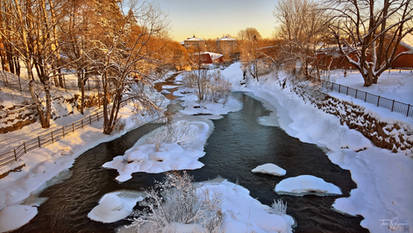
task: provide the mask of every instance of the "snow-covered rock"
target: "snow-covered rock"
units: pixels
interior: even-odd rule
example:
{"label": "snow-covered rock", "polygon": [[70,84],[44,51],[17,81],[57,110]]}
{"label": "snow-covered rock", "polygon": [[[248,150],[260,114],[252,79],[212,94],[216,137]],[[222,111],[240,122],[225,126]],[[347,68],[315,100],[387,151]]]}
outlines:
{"label": "snow-covered rock", "polygon": [[340,188],[331,183],[329,183],[320,178],[314,176],[308,175],[301,175],[296,177],[292,177],[284,179],[275,186],[275,191],[279,194],[288,194],[301,196],[308,195],[326,196],[327,195],[342,195]]}
{"label": "snow-covered rock", "polygon": [[108,193],[103,196],[100,200],[98,205],[91,210],[88,214],[88,218],[95,221],[106,223],[112,223],[120,220],[125,218],[131,214],[135,205],[138,201],[142,201],[144,199],[144,195],[138,192],[126,191],[118,191],[116,192]]}
{"label": "snow-covered rock", "polygon": [[6,207],[1,210],[0,211],[0,232],[6,232],[18,229],[19,228],[26,224],[37,215],[38,212],[36,207],[29,206],[25,205],[13,205],[15,206],[10,206]]}
{"label": "snow-covered rock", "polygon": [[243,187],[224,180],[220,182],[209,182],[201,183],[200,187],[197,190],[197,194],[201,197],[206,193],[210,195],[210,198],[219,197],[221,210],[223,214],[223,221],[222,232],[232,232],[243,233],[256,232],[267,233],[274,232],[285,233],[292,232],[292,227],[294,224],[294,220],[291,216],[283,214],[279,215],[271,212],[271,207],[262,204],[257,200],[251,197],[248,190]]}
{"label": "snow-covered rock", "polygon": [[127,150],[123,156],[118,156],[103,165],[106,168],[116,169],[120,175],[115,179],[122,183],[132,178],[132,173],[140,172],[153,173],[160,173],[173,170],[190,170],[202,168],[203,164],[197,160],[205,155],[204,146],[213,128],[213,123],[209,120],[195,119],[187,118],[172,123],[168,126],[162,126],[138,140],[133,147]]}
{"label": "snow-covered rock", "polygon": [[254,173],[259,173],[272,175],[277,176],[283,176],[286,174],[286,170],[274,164],[270,163],[265,163],[267,164],[260,165],[250,171]]}

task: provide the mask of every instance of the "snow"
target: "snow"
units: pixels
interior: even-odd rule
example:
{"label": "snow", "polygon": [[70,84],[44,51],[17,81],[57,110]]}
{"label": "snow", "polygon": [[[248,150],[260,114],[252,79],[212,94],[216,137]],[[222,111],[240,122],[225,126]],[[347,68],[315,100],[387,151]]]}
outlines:
{"label": "snow", "polygon": [[144,195],[138,192],[126,191],[116,191],[118,192],[107,193],[99,200],[99,204],[91,210],[88,214],[88,218],[95,221],[106,223],[112,223],[118,221],[127,217],[133,212],[133,209],[137,202],[144,200]]}
{"label": "snow", "polygon": [[294,221],[291,216],[283,214],[279,215],[271,212],[271,207],[262,204],[257,200],[251,197],[248,190],[243,187],[224,180],[219,182],[215,181],[201,183],[200,187],[197,190],[197,194],[201,197],[207,193],[212,198],[215,196],[219,198],[221,210],[223,214],[223,221],[222,232],[228,232],[247,233],[252,232],[261,233],[278,232],[283,233],[292,232],[292,226],[294,225]]}
{"label": "snow", "polygon": [[[272,74],[261,77],[259,83],[251,79],[246,87],[239,84],[243,77],[240,63],[234,63],[221,73],[231,83],[234,91],[246,91],[251,95],[265,102],[265,107],[272,111],[277,113],[276,123],[287,133],[306,143],[313,143],[324,149],[332,162],[345,169],[350,169],[353,181],[357,184],[357,188],[351,191],[350,197],[338,199],[334,206],[337,211],[344,212],[354,215],[360,214],[365,218],[360,222],[362,226],[373,232],[388,232],[387,228],[381,224],[383,219],[396,218],[403,220],[407,219],[409,223],[413,223],[413,200],[410,194],[413,189],[413,160],[402,153],[396,153],[375,147],[369,140],[356,130],[350,130],[346,125],[341,125],[339,119],[318,109],[306,103],[299,97],[290,91],[288,84],[285,90],[279,87],[279,80]],[[280,80],[287,78],[286,74],[280,73]],[[359,152],[355,152],[362,148],[366,150]],[[406,89],[409,87],[400,87]]]}
{"label": "snow", "polygon": [[283,176],[286,174],[286,170],[274,164],[270,163],[265,163],[267,164],[260,165],[250,171],[254,173],[259,173],[272,175],[277,176]]}
{"label": "snow", "polygon": [[322,179],[314,176],[308,175],[299,175],[301,176],[286,178],[279,182],[275,187],[275,191],[279,194],[287,194],[300,196],[309,195],[325,196],[328,195],[341,195],[342,193],[338,187],[331,183],[326,182]]}
{"label": "snow", "polygon": [[218,40],[223,41],[236,41],[236,39],[226,36],[223,37],[218,39]]}
{"label": "snow", "polygon": [[188,115],[204,114],[205,115],[222,115],[227,114],[230,112],[234,112],[242,110],[242,105],[241,101],[230,95],[226,101],[222,98],[219,102],[203,101],[199,102],[196,94],[193,93],[196,91],[186,88],[188,89],[182,89],[187,92],[192,92],[187,94],[186,94],[179,98],[183,101],[182,105],[185,109],[181,110],[180,109],[180,113]]}
{"label": "snow", "polygon": [[195,36],[188,38],[184,41],[204,41],[204,40],[200,38],[196,38]]}
{"label": "snow", "polygon": [[386,71],[379,77],[377,84],[372,85],[368,87],[364,87],[364,82],[362,77],[360,73],[356,71],[348,71],[347,77],[344,76],[342,71],[333,71],[330,78],[330,81],[364,91],[390,99],[394,99],[408,104],[413,104],[413,88],[411,88],[413,85],[413,71],[407,71],[391,70],[390,72]]}
{"label": "snow", "polygon": [[132,173],[140,172],[153,173],[160,173],[173,170],[191,170],[203,167],[202,163],[197,160],[205,155],[204,146],[213,128],[213,123],[209,120],[185,118],[171,123],[171,125],[162,126],[144,136],[136,142],[134,146],[126,151],[124,155],[115,157],[112,161],[105,163],[103,167],[118,170],[119,176],[115,179],[120,182],[124,182],[132,178]]}
{"label": "snow", "polygon": [[[125,124],[124,129],[111,135],[106,135],[102,134],[102,120],[93,123],[68,135],[59,141],[44,147],[33,150],[24,155],[17,164],[26,164],[19,172],[12,172],[0,180],[0,210],[21,203],[32,194],[43,188],[46,182],[56,176],[61,172],[71,167],[75,159],[84,152],[104,142],[110,141],[121,136],[129,131],[134,129],[146,123],[154,120],[158,116],[136,113],[135,108],[131,102],[120,110],[119,115]],[[22,214],[20,218],[26,218]],[[9,166],[15,166],[13,163]]]}
{"label": "snow", "polygon": [[346,150],[334,152],[328,154],[330,160],[343,168],[351,170],[352,179],[357,182],[358,188],[351,191],[349,198],[341,198],[336,200],[332,207],[338,210],[353,215],[361,215],[365,217],[361,224],[363,227],[367,227],[371,232],[388,232],[385,226],[382,225],[382,221],[392,220],[399,223],[413,223],[413,199],[411,195],[413,188],[413,181],[412,177],[413,165],[413,161],[410,157],[395,155],[391,156],[386,150],[378,148],[369,148],[369,149],[358,153]]}
{"label": "snow", "polygon": [[162,231],[162,233],[208,233],[208,230],[202,227],[201,225],[197,224],[185,224],[173,222],[166,225]]}
{"label": "snow", "polygon": [[12,205],[14,206],[9,206],[0,210],[0,232],[6,232],[10,231],[15,230],[26,224],[37,215],[37,208],[35,207],[24,205]]}
{"label": "snow", "polygon": [[223,55],[218,53],[210,52],[203,52],[200,54],[207,54],[211,57],[212,61],[216,60],[222,57],[223,57]]}

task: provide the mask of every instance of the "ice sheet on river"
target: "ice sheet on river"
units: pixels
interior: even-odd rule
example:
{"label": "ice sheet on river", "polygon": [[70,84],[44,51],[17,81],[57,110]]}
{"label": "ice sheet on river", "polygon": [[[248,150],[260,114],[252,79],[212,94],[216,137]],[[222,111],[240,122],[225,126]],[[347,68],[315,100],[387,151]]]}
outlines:
{"label": "ice sheet on river", "polygon": [[342,193],[339,187],[331,183],[329,183],[320,178],[314,176],[308,175],[299,175],[301,176],[292,177],[284,179],[278,183],[275,187],[275,191],[279,194],[288,194],[300,196],[309,195],[325,196],[328,195],[341,195]]}
{"label": "ice sheet on river", "polygon": [[37,215],[38,212],[36,207],[29,206],[25,205],[13,205],[15,206],[10,206],[6,207],[1,210],[0,211],[0,232],[6,232],[11,231],[17,229],[26,224]]}
{"label": "ice sheet on river", "polygon": [[146,135],[137,141],[134,146],[126,151],[124,155],[115,157],[112,161],[105,163],[102,167],[116,169],[120,175],[115,179],[120,182],[124,182],[132,178],[132,173],[140,172],[153,173],[160,173],[173,170],[190,170],[202,168],[203,164],[197,160],[205,155],[204,146],[213,128],[213,123],[209,120],[186,118],[174,122],[169,125],[163,126]]}
{"label": "ice sheet on river", "polygon": [[270,163],[265,163],[267,164],[260,165],[250,171],[254,173],[259,173],[272,175],[277,176],[283,176],[286,174],[286,170],[274,164]]}
{"label": "ice sheet on river", "polygon": [[142,201],[144,199],[144,195],[142,193],[129,191],[118,191],[116,192],[108,193],[103,196],[100,200],[98,205],[91,210],[88,214],[88,218],[95,221],[106,223],[112,223],[118,221],[127,217],[132,213],[134,207],[138,201]]}

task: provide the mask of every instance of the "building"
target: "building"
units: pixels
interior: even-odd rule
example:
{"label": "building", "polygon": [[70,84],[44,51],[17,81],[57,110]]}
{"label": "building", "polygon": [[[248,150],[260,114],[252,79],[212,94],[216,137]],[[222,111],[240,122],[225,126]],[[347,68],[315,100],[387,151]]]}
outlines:
{"label": "building", "polygon": [[184,47],[189,50],[196,51],[205,51],[206,47],[206,43],[203,39],[195,37],[195,35],[192,37],[188,38],[185,40],[184,41]]}
{"label": "building", "polygon": [[218,38],[216,42],[217,44],[217,49],[222,55],[223,53],[223,59],[226,63],[228,61],[232,61],[233,54],[234,55],[236,52],[237,43],[236,39],[226,36],[225,36],[221,38]]}
{"label": "building", "polygon": [[[341,69],[352,69],[353,67],[341,53],[336,45],[330,46],[326,48],[320,49],[317,53],[317,57],[316,61],[321,68],[326,70]],[[407,52],[395,60],[390,68],[398,68],[413,69],[413,46],[406,42],[402,42],[397,46],[396,55],[403,52]],[[350,53],[349,56],[354,59],[357,57],[352,53]]]}
{"label": "building", "polygon": [[223,57],[223,55],[221,54],[210,52],[201,52],[198,54],[199,53],[194,53],[193,55],[193,59],[194,61],[198,61],[198,55],[199,57],[199,62],[201,65],[214,64],[224,63]]}

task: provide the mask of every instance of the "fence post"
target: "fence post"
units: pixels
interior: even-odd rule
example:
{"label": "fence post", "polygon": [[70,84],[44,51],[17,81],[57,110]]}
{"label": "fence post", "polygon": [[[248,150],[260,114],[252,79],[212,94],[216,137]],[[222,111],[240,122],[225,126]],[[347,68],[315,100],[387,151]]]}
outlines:
{"label": "fence post", "polygon": [[41,145],[40,136],[37,137],[38,141],[38,145],[40,149]]}
{"label": "fence post", "polygon": [[17,161],[17,157],[16,150],[14,147],[13,151],[14,149],[14,153],[15,161]]}
{"label": "fence post", "polygon": [[27,153],[25,142],[23,142],[24,153]]}
{"label": "fence post", "polygon": [[348,91],[349,87],[347,85],[346,94],[347,95],[348,95]]}
{"label": "fence post", "polygon": [[99,113],[97,111],[96,116],[98,122],[99,120]]}
{"label": "fence post", "polygon": [[365,92],[364,102],[366,102],[367,96],[367,92]]}
{"label": "fence post", "polygon": [[377,106],[379,106],[380,99],[380,95],[379,97],[378,95]]}
{"label": "fence post", "polygon": [[92,122],[92,116],[90,114],[89,119],[89,123],[91,126]]}
{"label": "fence post", "polygon": [[81,119],[81,128],[83,128],[83,119]]}
{"label": "fence post", "polygon": [[391,111],[392,113],[394,109],[394,106],[395,100],[393,98]]}
{"label": "fence post", "polygon": [[407,118],[409,116],[410,106],[412,105],[408,104],[407,114]]}
{"label": "fence post", "polygon": [[357,99],[358,89],[356,89],[355,96],[356,100]]}
{"label": "fence post", "polygon": [[62,128],[62,137],[64,137],[65,136],[64,125]]}
{"label": "fence post", "polygon": [[51,131],[51,135],[52,143],[54,142],[53,131]]}
{"label": "fence post", "polygon": [[333,90],[333,87],[334,83],[332,81],[331,83],[331,90]]}
{"label": "fence post", "polygon": [[74,132],[74,123],[72,123],[72,132]]}
{"label": "fence post", "polygon": [[338,84],[339,88],[338,92],[341,93],[341,86],[342,85]]}

